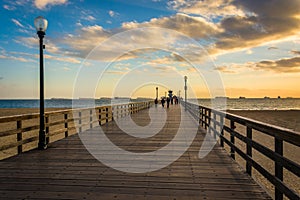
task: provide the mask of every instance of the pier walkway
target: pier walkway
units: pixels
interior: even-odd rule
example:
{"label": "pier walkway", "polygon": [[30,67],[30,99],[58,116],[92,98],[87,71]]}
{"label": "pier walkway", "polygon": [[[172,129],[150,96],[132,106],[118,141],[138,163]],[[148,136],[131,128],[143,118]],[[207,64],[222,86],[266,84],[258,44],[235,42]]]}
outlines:
{"label": "pier walkway", "polygon": [[[197,156],[205,135],[205,131],[199,128],[196,136],[192,143],[182,156],[170,165],[152,172],[136,173],[129,173],[116,170],[103,164],[92,156],[83,144],[78,134],[70,136],[62,140],[49,144],[49,148],[43,151],[34,150],[0,161],[0,199],[156,199],[170,199],[174,200],[187,199],[270,199],[266,192],[244,171],[240,168],[236,162],[217,144],[207,156],[201,159]],[[118,126],[115,120],[101,126],[107,137],[117,146],[124,150],[139,153],[155,151],[167,145],[174,137],[182,119],[193,121],[189,114],[183,110],[180,105],[172,105],[167,111],[167,120],[159,133],[151,137],[145,138],[139,138],[127,135]],[[139,126],[146,126],[150,121],[148,108],[130,116]],[[138,167],[125,158],[121,164],[124,168],[133,167]],[[80,134],[94,134],[100,129],[96,127]],[[186,144],[186,140],[176,140],[179,147]],[[189,131],[188,127],[184,127],[184,131]],[[108,151],[107,150],[107,155],[115,152]],[[174,146],[172,153],[177,152]],[[155,109],[164,109],[160,107]],[[165,154],[167,160],[168,154]]]}

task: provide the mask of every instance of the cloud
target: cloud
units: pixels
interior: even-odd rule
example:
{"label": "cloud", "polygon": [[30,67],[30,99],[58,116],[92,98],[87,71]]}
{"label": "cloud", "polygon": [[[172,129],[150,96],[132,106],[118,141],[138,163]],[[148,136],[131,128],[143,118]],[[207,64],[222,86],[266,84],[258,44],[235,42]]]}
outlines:
{"label": "cloud", "polygon": [[253,54],[253,51],[250,49],[246,51],[246,54],[250,55]]}
{"label": "cloud", "polygon": [[110,36],[111,36],[111,33],[105,30],[100,26],[98,25],[93,25],[95,26],[90,26],[82,27],[78,30],[76,35],[66,35],[63,39],[58,41],[58,42],[66,44],[72,49],[69,50],[77,52],[79,57],[86,57],[91,50],[97,45],[99,44]]}
{"label": "cloud", "polygon": [[15,25],[20,27],[23,28],[25,27],[17,20],[16,19],[12,19],[12,21]]}
{"label": "cloud", "polygon": [[111,10],[107,13],[111,16],[109,17],[116,17],[114,16],[118,15],[118,13],[114,11]]}
{"label": "cloud", "polygon": [[[203,62],[203,56],[207,56],[207,54],[200,55],[203,51],[199,44],[190,45],[192,38],[202,39],[220,33],[216,25],[200,17],[193,17],[183,14],[177,14],[169,17],[154,18],[149,21],[140,23],[136,22],[131,22],[123,23],[120,28],[110,29],[105,29],[101,26],[97,25],[81,27],[75,35],[66,35],[59,42],[69,47],[70,51],[76,52],[76,56],[84,58],[94,49],[93,55],[97,55],[98,56],[88,57],[91,59],[106,61],[111,61],[112,57],[118,52],[124,55],[118,58],[120,60],[126,60],[136,58],[142,56],[147,51],[159,51],[167,46],[173,51],[169,58],[165,58],[165,62],[167,59],[171,62],[187,62],[186,60],[193,62]],[[96,50],[94,48],[98,45],[110,38],[112,37],[111,43]],[[115,37],[114,35],[122,32],[122,34]],[[182,34],[187,35],[184,38]],[[193,43],[197,43],[194,39]],[[139,48],[143,48],[140,52]],[[173,31],[167,30],[172,29]]]}
{"label": "cloud", "polygon": [[71,57],[60,57],[54,56],[47,54],[43,56],[46,58],[44,59],[49,59],[57,61],[72,63],[76,64],[80,64],[81,62],[81,61],[75,58]]}
{"label": "cloud", "polygon": [[293,50],[291,51],[290,52],[297,55],[300,55],[300,51]]}
{"label": "cloud", "polygon": [[3,80],[5,78],[1,76],[0,75],[0,80]]}
{"label": "cloud", "polygon": [[[55,39],[50,39],[46,38],[44,42],[45,47],[45,51],[50,53],[61,54],[68,54],[69,52],[65,50],[63,50],[55,43],[57,42],[53,40]],[[29,48],[37,48],[37,46],[39,43],[39,41],[37,37],[19,37],[18,39],[14,40],[16,43],[20,44]]]}
{"label": "cloud", "polygon": [[[267,1],[255,0],[217,0],[213,1],[207,0],[197,1],[199,0],[174,0],[169,2],[169,7],[177,11],[195,15],[202,16],[209,21],[214,22],[215,28],[219,32],[210,34],[213,39],[208,51],[212,54],[218,54],[229,53],[233,51],[241,50],[265,44],[271,41],[279,41],[298,34],[300,30],[300,25],[299,21],[300,17],[300,0],[288,0],[284,1],[272,0]],[[190,34],[193,38],[194,34]]]}
{"label": "cloud", "polygon": [[215,47],[220,50],[226,50],[243,48],[247,47],[258,46],[270,41],[279,40],[295,35],[300,31],[299,15],[300,9],[300,1],[296,0],[288,0],[284,1],[272,0],[268,1],[252,0],[245,0],[241,1],[234,1],[232,4],[250,14],[246,16],[233,16],[225,18],[219,23],[224,32],[216,37],[218,37],[218,41],[216,42]]}
{"label": "cloud", "polygon": [[0,55],[0,59],[5,59],[18,61],[23,62],[35,62],[35,61],[31,59],[27,59],[23,57],[19,57],[8,55]]}
{"label": "cloud", "polygon": [[279,47],[270,46],[272,47],[268,47],[268,50],[277,50],[278,48]]}
{"label": "cloud", "polygon": [[137,28],[148,27],[158,27],[170,29],[180,32],[187,35],[188,36],[197,39],[202,39],[210,37],[211,35],[215,35],[221,31],[216,25],[212,23],[205,20],[204,18],[200,17],[195,17],[180,13],[176,13],[178,14],[169,17],[155,18],[151,19],[149,22],[145,22],[141,23],[133,22],[124,23],[122,24],[122,28],[126,30],[127,29]]}
{"label": "cloud", "polygon": [[229,68],[231,67],[225,66],[217,66],[219,67],[215,67],[215,70],[219,71],[223,73],[235,74],[238,72],[232,69]]}
{"label": "cloud", "polygon": [[[66,35],[60,39],[53,40],[53,46],[59,49],[54,48],[52,52],[60,52],[59,46],[62,45],[70,54],[84,59],[95,47],[116,34],[122,32],[135,29],[141,29],[126,38],[122,38],[116,39],[113,43],[102,48],[98,56],[90,59],[106,60],[107,61],[112,59],[113,52],[122,52],[123,50],[134,49],[138,47],[147,45],[158,49],[166,44],[173,47],[175,55],[180,53],[180,56],[192,62],[201,62],[204,56],[199,56],[198,49],[192,46],[184,46],[183,42],[179,43],[180,38],[178,38],[174,35],[164,35],[159,28],[164,28],[177,31],[203,44],[211,55],[217,55],[236,51],[245,50],[246,53],[251,54],[251,50],[246,50],[254,47],[263,45],[272,41],[282,41],[297,35],[300,31],[299,15],[300,1],[296,0],[287,0],[283,1],[271,0],[267,3],[256,0],[246,0],[242,1],[230,0],[217,0],[213,2],[208,0],[198,1],[175,0],[168,5],[172,8],[185,13],[179,13],[167,17],[153,18],[148,21],[142,22],[130,21],[132,22],[124,22],[119,28],[105,29],[101,26],[97,25],[91,26],[83,26],[79,23],[77,33],[72,35]],[[130,52],[123,55],[122,59],[129,59],[138,57],[140,52]],[[145,32],[142,28],[157,27],[157,31]],[[162,58],[170,61],[176,61],[176,57]],[[111,10],[110,16],[115,16],[116,12]],[[93,16],[86,11],[86,16]],[[130,44],[125,42],[130,40]]]}
{"label": "cloud", "polygon": [[[0,54],[0,59],[4,59],[15,60],[23,62],[37,62],[38,57],[39,59],[39,54],[34,54],[23,52],[8,52],[4,51],[3,51],[1,56]],[[81,62],[82,61],[78,59],[73,57],[65,56],[55,56],[47,54],[44,54],[44,58],[47,59],[58,61],[71,63],[76,64],[80,64]]]}
{"label": "cloud", "polygon": [[244,16],[245,12],[236,6],[231,3],[235,0],[213,0],[215,1],[207,0],[200,0],[202,1],[196,0],[173,0],[168,2],[168,6],[172,9],[176,10],[183,13],[200,15],[206,18],[216,17],[223,16],[231,16],[235,15]]}
{"label": "cloud", "polygon": [[44,9],[49,5],[57,5],[66,4],[68,0],[35,0],[34,3],[35,6],[39,9]]}
{"label": "cloud", "polygon": [[90,15],[88,15],[81,18],[84,20],[91,21],[97,20],[96,19],[96,18]]}
{"label": "cloud", "polygon": [[246,68],[249,68],[249,63],[244,64],[236,63],[230,63],[221,65],[215,67],[214,69],[220,72],[230,74],[236,74],[240,72],[242,70]]}
{"label": "cloud", "polygon": [[256,70],[263,70],[272,71],[278,73],[299,73],[300,71],[300,57],[294,57],[290,58],[285,58],[273,61],[269,60],[264,60],[257,63],[252,64],[248,67],[250,67]]}
{"label": "cloud", "polygon": [[16,7],[11,5],[3,5],[3,8],[7,10],[12,11],[16,9]]}

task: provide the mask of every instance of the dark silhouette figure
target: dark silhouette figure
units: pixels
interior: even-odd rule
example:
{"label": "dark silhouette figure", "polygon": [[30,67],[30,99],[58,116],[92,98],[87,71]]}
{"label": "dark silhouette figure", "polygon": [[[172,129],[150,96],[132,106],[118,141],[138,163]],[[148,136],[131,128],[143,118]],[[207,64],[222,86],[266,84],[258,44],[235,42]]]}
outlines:
{"label": "dark silhouette figure", "polygon": [[165,101],[163,97],[161,101],[162,107],[164,107]]}
{"label": "dark silhouette figure", "polygon": [[169,108],[170,102],[170,98],[168,96],[167,98],[167,108]]}
{"label": "dark silhouette figure", "polygon": [[155,103],[155,107],[157,107],[158,101],[157,97],[154,102]]}

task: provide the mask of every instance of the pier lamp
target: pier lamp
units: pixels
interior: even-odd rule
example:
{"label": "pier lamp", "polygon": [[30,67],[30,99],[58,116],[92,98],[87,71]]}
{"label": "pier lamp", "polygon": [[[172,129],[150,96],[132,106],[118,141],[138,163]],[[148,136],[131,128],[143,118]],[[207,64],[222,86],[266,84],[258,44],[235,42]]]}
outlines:
{"label": "pier lamp", "polygon": [[44,65],[43,50],[45,47],[43,44],[43,39],[47,28],[48,22],[44,17],[40,16],[34,19],[34,25],[37,31],[37,34],[39,38],[39,42],[40,60],[40,123],[39,138],[38,149],[46,149],[47,147],[46,135],[45,130],[45,122],[44,103]]}
{"label": "pier lamp", "polygon": [[185,110],[187,110],[187,76],[184,76],[184,80],[185,84],[184,88],[185,92]]}
{"label": "pier lamp", "polygon": [[156,87],[156,99],[158,99],[158,87]]}

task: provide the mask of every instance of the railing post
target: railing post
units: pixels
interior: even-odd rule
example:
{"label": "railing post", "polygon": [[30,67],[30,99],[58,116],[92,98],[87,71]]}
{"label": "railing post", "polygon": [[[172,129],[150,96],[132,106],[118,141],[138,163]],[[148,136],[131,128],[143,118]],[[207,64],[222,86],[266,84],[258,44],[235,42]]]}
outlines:
{"label": "railing post", "polygon": [[204,128],[206,131],[207,127],[207,111],[208,110],[204,109]]}
{"label": "railing post", "polygon": [[17,122],[17,129],[20,129],[20,131],[17,135],[17,141],[18,143],[21,142],[21,144],[18,144],[18,154],[22,153],[22,148],[23,150],[22,145],[23,147],[22,140],[22,129],[21,131],[22,127],[22,122],[23,121],[19,120]]}
{"label": "railing post", "polygon": [[202,119],[201,106],[198,106],[199,120],[199,124],[200,126],[202,122],[201,119]]}
{"label": "railing post", "polygon": [[[230,141],[234,146],[235,142],[235,138],[233,133],[230,133]],[[235,151],[233,147],[231,147],[230,153],[232,158],[235,159]],[[236,127],[235,128],[234,121],[233,122],[231,119],[230,124],[231,131],[234,131]]]}
{"label": "railing post", "polygon": [[78,114],[79,118],[79,133],[83,132],[82,131],[82,125],[81,127],[82,121],[82,117],[81,119],[82,114],[80,110]]}
{"label": "railing post", "polygon": [[102,118],[101,117],[101,108],[98,109],[99,112],[98,117],[100,127],[102,125],[101,122]]}
{"label": "railing post", "polygon": [[64,115],[64,119],[65,121],[64,126],[66,130],[65,131],[65,137],[68,137],[69,133],[68,135],[68,113],[65,113]]}
{"label": "railing post", "polygon": [[[252,128],[247,126],[247,138],[251,141],[249,142],[251,143],[247,142],[247,147],[246,152],[249,157],[252,157]],[[252,165],[248,160],[246,163],[246,171],[251,177],[252,173]]]}
{"label": "railing post", "polygon": [[108,107],[106,107],[106,123],[108,123]]}
{"label": "railing post", "polygon": [[224,139],[223,141],[224,133],[224,128],[223,130],[224,122],[224,118],[221,114],[220,117],[220,135],[221,133],[220,139],[220,143],[221,147],[224,147]]}
{"label": "railing post", "polygon": [[213,127],[214,131],[213,129],[214,134],[214,138],[215,140],[217,135],[216,124],[216,113],[213,113],[214,125]]}
{"label": "railing post", "polygon": [[204,125],[205,116],[204,109],[202,106],[201,110],[202,118],[202,122],[201,126],[204,128],[205,123]]}
{"label": "railing post", "polygon": [[211,110],[208,110],[208,125],[209,133],[211,133]]}
{"label": "railing post", "polygon": [[[279,180],[283,181],[283,168],[281,164],[275,161],[275,175]],[[275,137],[275,152],[280,155],[283,156],[283,142],[282,140]],[[275,185],[275,200],[282,200],[283,198],[283,194]]]}
{"label": "railing post", "polygon": [[94,128],[93,127],[93,121],[92,108],[90,111],[90,129]]}
{"label": "railing post", "polygon": [[46,124],[45,130],[46,140],[46,144],[49,144],[50,138],[49,131],[50,133],[49,128],[50,128],[49,125],[49,115],[48,115],[46,116],[45,117],[45,126]]}

